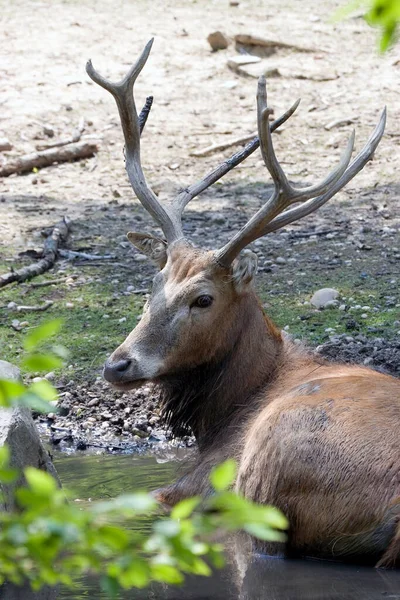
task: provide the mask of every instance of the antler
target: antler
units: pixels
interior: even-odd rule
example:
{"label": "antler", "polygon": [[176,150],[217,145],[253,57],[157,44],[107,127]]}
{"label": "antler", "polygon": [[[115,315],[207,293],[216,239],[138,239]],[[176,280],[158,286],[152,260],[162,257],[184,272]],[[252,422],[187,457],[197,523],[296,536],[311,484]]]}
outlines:
{"label": "antler", "polygon": [[[134,83],[144,66],[150,53],[153,42],[152,38],[145,47],[141,55],[125,77],[119,82],[113,83],[101,76],[94,68],[91,61],[87,61],[86,70],[93,81],[111,93],[116,101],[120,117],[125,143],[126,168],[131,185],[137,197],[144,207],[152,216],[162,229],[169,244],[183,238],[182,221],[182,213],[188,202],[205,190],[255,151],[260,146],[259,138],[255,138],[242,150],[233,155],[199,181],[183,190],[173,199],[167,203],[161,204],[156,196],[147,183],[142,169],[140,155],[140,135],[151,107],[152,97],[148,98],[138,118],[133,93]],[[299,100],[285,113],[266,128],[272,132],[287,120],[294,112],[299,104]]]}
{"label": "antler", "polygon": [[[290,184],[276,157],[268,124],[268,119],[271,112],[267,105],[266,82],[263,76],[258,82],[257,104],[258,126],[259,137],[261,141],[261,152],[266,166],[273,180],[274,190],[268,201],[228,243],[214,255],[221,266],[228,267],[242,249],[257,238],[261,237],[311,213],[324,204],[351,180],[365,165],[372,156],[383,135],[386,121],[386,107],[383,111],[377,126],[364,147],[349,166],[354,143],[355,131],[351,134],[346,148],[337,167],[319,184],[305,188],[296,188]],[[298,207],[286,210],[291,205],[298,202],[303,203]]]}

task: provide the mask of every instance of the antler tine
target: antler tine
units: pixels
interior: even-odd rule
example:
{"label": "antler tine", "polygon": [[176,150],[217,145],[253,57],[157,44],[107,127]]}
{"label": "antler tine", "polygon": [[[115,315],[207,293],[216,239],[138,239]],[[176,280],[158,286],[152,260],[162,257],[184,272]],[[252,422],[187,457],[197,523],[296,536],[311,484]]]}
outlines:
{"label": "antler tine", "polygon": [[[243,161],[261,146],[259,137],[256,137],[248,143],[243,150],[238,151],[203,178],[182,191],[174,200],[174,205],[182,214],[184,209],[189,202],[217,181]],[[299,106],[300,100],[299,98],[285,113],[271,123],[270,128],[271,134],[291,117]]]}
{"label": "antler tine", "polygon": [[266,235],[310,214],[322,206],[352,179],[365,165],[372,157],[383,135],[385,128],[387,112],[385,107],[382,112],[378,123],[364,147],[355,158],[343,175],[328,192],[310,200],[299,206],[287,210],[267,224],[261,235]]}
{"label": "antler tine", "polygon": [[147,183],[141,166],[140,153],[140,125],[133,94],[134,83],[147,61],[153,42],[152,38],[146,45],[141,55],[125,77],[121,81],[114,83],[101,76],[94,68],[90,59],[86,66],[86,71],[93,81],[111,93],[116,101],[120,117],[125,143],[126,168],[131,185],[137,197],[144,207],[161,227],[168,242],[172,243],[183,236],[180,217],[175,211],[161,205],[156,196]]}
{"label": "antler tine", "polygon": [[[372,155],[382,137],[385,125],[386,113],[385,109],[377,126],[366,145],[353,162],[349,165],[354,144],[354,131],[350,137],[338,166],[320,184],[300,189],[291,186],[275,155],[268,121],[270,110],[267,106],[267,100],[265,79],[261,78],[259,82],[257,98],[259,134],[261,142],[261,151],[266,166],[272,177],[274,184],[274,191],[266,203],[232,239],[220,250],[214,256],[221,266],[228,267],[240,251],[251,242],[260,237],[312,212],[321,206],[340,190],[345,185],[361,170]],[[301,206],[285,211],[292,203],[303,202]]]}

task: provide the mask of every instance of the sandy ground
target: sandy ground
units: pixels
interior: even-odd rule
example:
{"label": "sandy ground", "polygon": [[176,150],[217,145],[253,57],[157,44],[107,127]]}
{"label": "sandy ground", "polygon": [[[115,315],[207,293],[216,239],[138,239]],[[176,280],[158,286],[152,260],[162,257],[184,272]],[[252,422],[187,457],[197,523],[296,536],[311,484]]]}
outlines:
{"label": "sandy ground", "polygon": [[[32,151],[40,140],[46,139],[42,124],[51,125],[57,138],[70,134],[83,116],[87,125],[86,136],[99,140],[100,151],[95,159],[46,168],[37,174],[0,179],[0,193],[9,198],[0,205],[1,243],[19,248],[27,242],[26,233],[29,228],[52,223],[66,211],[73,219],[81,216],[88,200],[103,204],[113,198],[113,192],[135,202],[124,173],[119,122],[113,99],[89,80],[84,68],[88,57],[104,75],[117,80],[124,74],[150,37],[156,37],[152,54],[137,84],[138,105],[151,93],[156,97],[143,142],[143,164],[150,182],[162,196],[199,178],[230,152],[200,159],[189,156],[192,150],[255,130],[255,102],[256,80],[237,75],[226,67],[227,59],[236,53],[232,45],[228,50],[212,53],[206,40],[208,33],[219,28],[228,35],[248,33],[313,49],[312,53],[292,52],[280,51],[270,57],[271,68],[284,63],[281,76],[269,79],[268,86],[270,102],[277,116],[298,97],[302,98],[301,107],[276,141],[277,151],[288,174],[296,180],[315,181],[331,169],[353,126],[357,133],[357,149],[364,142],[377,120],[383,105],[389,106],[387,132],[374,160],[347,189],[382,188],[375,200],[377,204],[387,202],[395,214],[398,203],[398,155],[400,99],[399,91],[400,55],[398,47],[381,58],[376,51],[376,34],[359,18],[333,24],[330,19],[341,2],[283,1],[273,8],[264,2],[250,0],[231,7],[227,1],[159,2],[66,1],[34,2],[16,0],[12,3],[0,1],[0,19],[2,35],[0,39],[1,93],[0,132],[15,146],[5,157]],[[261,157],[257,154],[227,177],[226,181],[269,181]],[[13,202],[11,198],[18,195],[46,196],[42,203],[32,205],[28,200]],[[352,125],[335,127],[328,131],[323,128],[339,119],[351,119]],[[193,205],[200,211],[207,206],[207,195]],[[348,192],[342,192],[335,201],[338,205]]]}

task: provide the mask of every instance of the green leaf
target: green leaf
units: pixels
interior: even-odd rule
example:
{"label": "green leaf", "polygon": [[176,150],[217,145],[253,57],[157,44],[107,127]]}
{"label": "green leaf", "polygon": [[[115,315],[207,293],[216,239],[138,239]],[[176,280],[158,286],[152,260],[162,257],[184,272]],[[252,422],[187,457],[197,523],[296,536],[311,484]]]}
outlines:
{"label": "green leaf", "polygon": [[258,523],[249,523],[244,525],[244,530],[251,535],[259,539],[274,542],[282,542],[286,541],[286,536],[284,533],[271,528],[266,525]]}
{"label": "green leaf", "polygon": [[20,400],[20,404],[26,406],[35,411],[41,413],[57,412],[56,408],[49,403],[38,396],[29,392],[27,392]]}
{"label": "green leaf", "polygon": [[201,498],[197,496],[193,496],[195,497],[185,499],[181,501],[172,509],[171,514],[172,519],[185,519],[189,517],[193,512],[196,507],[200,504]]}
{"label": "green leaf", "polygon": [[49,354],[30,354],[23,360],[22,364],[25,369],[36,372],[37,371],[49,371],[60,368],[63,363],[61,359],[53,355]]}
{"label": "green leaf", "polygon": [[38,396],[44,400],[50,402],[56,400],[58,395],[56,389],[52,386],[50,382],[45,379],[35,382],[29,386],[28,391]]}
{"label": "green leaf", "polygon": [[17,479],[18,475],[18,471],[15,469],[0,468],[0,482],[4,483],[6,484],[11,483]]}
{"label": "green leaf", "polygon": [[165,519],[155,523],[153,528],[156,533],[163,536],[168,538],[177,536],[180,532],[181,528],[179,522],[171,519]]}
{"label": "green leaf", "polygon": [[24,339],[24,346],[25,350],[30,351],[35,350],[38,344],[48,339],[59,332],[62,326],[62,320],[60,319],[50,321],[46,322],[32,330]]}
{"label": "green leaf", "polygon": [[228,459],[223,463],[214,468],[211,472],[210,477],[210,481],[214,489],[218,492],[224,491],[228,488],[234,483],[236,476],[236,462],[232,459]]}
{"label": "green leaf", "polygon": [[24,385],[20,382],[16,381],[0,380],[0,406],[9,407],[24,393],[25,389]]}
{"label": "green leaf", "polygon": [[123,511],[139,513],[148,512],[154,509],[157,505],[156,501],[150,494],[143,492],[138,492],[133,494],[123,494],[110,501],[100,502],[91,508],[92,512],[98,514]]}
{"label": "green leaf", "polygon": [[8,467],[10,457],[10,453],[9,449],[7,445],[5,445],[0,447],[0,467],[4,467],[4,468]]}
{"label": "green leaf", "polygon": [[184,579],[183,576],[176,567],[166,564],[153,564],[151,568],[153,578],[158,581],[173,585],[178,585],[182,583]]}
{"label": "green leaf", "polygon": [[52,496],[57,489],[57,484],[55,480],[52,476],[45,472],[35,468],[31,467],[24,468],[24,474],[30,489],[39,496],[44,497],[48,497]]}
{"label": "green leaf", "polygon": [[119,574],[119,578],[121,585],[125,588],[135,587],[138,588],[144,588],[149,582],[149,578],[150,574],[149,567],[144,561],[139,559],[135,559],[130,561],[129,567]]}
{"label": "green leaf", "polygon": [[127,532],[120,527],[108,525],[103,525],[105,526],[100,527],[98,531],[99,541],[105,544],[114,550],[121,551],[125,549],[129,542],[129,538]]}
{"label": "green leaf", "polygon": [[273,528],[282,529],[287,529],[289,526],[289,522],[285,515],[278,509],[274,507],[270,506],[257,506],[257,508],[261,513],[263,517],[263,521]]}

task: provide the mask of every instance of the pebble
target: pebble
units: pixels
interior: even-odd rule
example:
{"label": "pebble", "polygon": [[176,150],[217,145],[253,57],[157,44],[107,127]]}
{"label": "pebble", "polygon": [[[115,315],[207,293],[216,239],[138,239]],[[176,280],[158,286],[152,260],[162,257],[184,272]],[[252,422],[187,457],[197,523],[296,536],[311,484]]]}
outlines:
{"label": "pebble", "polygon": [[0,151],[7,151],[12,150],[13,146],[9,141],[7,138],[0,138]]}
{"label": "pebble", "polygon": [[340,293],[336,289],[330,288],[323,288],[316,291],[313,295],[310,301],[312,305],[318,308],[325,308],[328,303],[336,300]]}
{"label": "pebble", "polygon": [[217,31],[210,33],[207,38],[207,40],[209,43],[213,51],[223,50],[227,48],[229,44],[229,39],[220,31]]}

